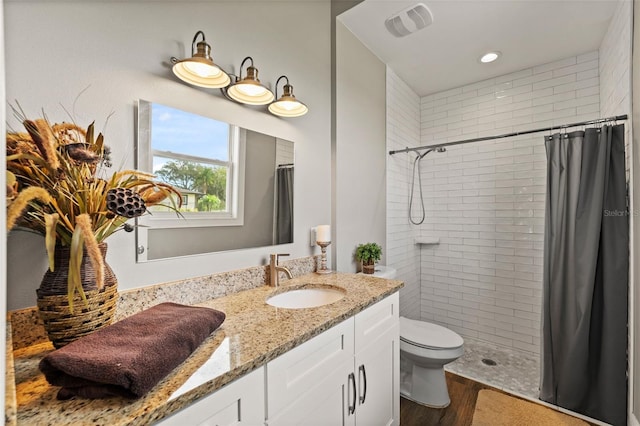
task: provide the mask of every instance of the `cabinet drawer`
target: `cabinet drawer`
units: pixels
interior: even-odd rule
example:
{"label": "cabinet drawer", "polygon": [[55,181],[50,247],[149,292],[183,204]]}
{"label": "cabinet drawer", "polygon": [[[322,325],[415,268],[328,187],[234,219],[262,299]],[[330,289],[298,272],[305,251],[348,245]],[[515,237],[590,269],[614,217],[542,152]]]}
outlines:
{"label": "cabinet drawer", "polygon": [[375,341],[377,337],[381,335],[391,328],[397,327],[399,320],[399,294],[396,292],[359,313],[355,317],[355,352],[359,351],[366,347],[368,343]]}
{"label": "cabinet drawer", "polygon": [[275,359],[267,364],[267,413],[269,417],[276,415],[285,408],[326,378],[327,372],[335,369],[339,365],[343,365],[354,357],[354,342],[353,333],[354,327],[353,318],[350,318]]}

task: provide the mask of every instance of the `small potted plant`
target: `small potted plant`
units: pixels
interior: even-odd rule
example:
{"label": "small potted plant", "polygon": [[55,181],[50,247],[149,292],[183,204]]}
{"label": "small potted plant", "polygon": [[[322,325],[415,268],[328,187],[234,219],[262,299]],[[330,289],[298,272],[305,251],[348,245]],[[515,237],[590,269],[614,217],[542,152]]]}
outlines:
{"label": "small potted plant", "polygon": [[376,243],[367,243],[365,244],[360,244],[356,249],[355,255],[357,260],[362,263],[362,272],[366,274],[373,274],[375,267],[375,263],[381,259],[382,249],[380,245]]}

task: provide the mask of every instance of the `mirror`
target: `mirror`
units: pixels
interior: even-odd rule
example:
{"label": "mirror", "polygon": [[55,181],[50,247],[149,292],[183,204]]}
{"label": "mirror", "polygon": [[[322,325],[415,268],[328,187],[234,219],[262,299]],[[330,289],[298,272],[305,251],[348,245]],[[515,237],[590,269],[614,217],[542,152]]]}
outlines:
{"label": "mirror", "polygon": [[155,174],[158,179],[176,187],[182,195],[180,215],[165,206],[152,206],[149,213],[137,219],[136,234],[137,262],[214,252],[293,243],[293,193],[294,143],[172,107],[140,100],[137,113],[137,169]]}

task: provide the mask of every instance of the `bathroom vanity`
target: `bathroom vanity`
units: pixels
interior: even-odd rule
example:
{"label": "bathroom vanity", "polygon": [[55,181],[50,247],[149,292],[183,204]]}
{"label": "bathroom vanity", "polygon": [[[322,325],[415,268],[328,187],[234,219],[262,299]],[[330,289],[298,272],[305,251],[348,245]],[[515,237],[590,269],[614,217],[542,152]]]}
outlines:
{"label": "bathroom vanity", "polygon": [[187,424],[234,424],[251,425],[262,424],[266,418],[266,425],[366,425],[379,424],[390,425],[398,423],[398,394],[393,391],[398,388],[398,322],[398,294],[396,293],[335,326],[224,387],[213,394],[160,422],[164,426],[181,426]]}
{"label": "bathroom vanity", "polygon": [[[294,424],[399,424],[399,367],[398,292],[403,282],[360,275],[334,273],[329,275],[306,274],[283,282],[280,288],[262,286],[198,303],[227,313],[227,320],[188,359],[142,398],[133,401],[120,398],[60,401],[56,399],[57,388],[49,385],[37,368],[39,360],[54,348],[47,341],[13,350],[15,369],[17,424],[83,424],[136,425],[157,423],[162,425],[187,424],[264,424],[271,425]],[[326,305],[301,309],[276,308],[265,303],[273,294],[299,288],[329,286],[344,290],[344,298]]]}

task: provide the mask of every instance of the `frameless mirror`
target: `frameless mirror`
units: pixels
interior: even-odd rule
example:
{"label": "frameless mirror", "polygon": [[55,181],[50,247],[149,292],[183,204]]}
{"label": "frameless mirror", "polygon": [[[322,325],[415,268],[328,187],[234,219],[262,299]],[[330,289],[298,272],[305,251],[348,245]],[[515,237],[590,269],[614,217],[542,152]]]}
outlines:
{"label": "frameless mirror", "polygon": [[136,234],[137,262],[222,251],[293,243],[293,193],[294,143],[213,119],[160,104],[139,100],[137,114],[137,169],[155,174],[158,179],[174,186],[182,195],[180,215],[163,205],[151,207],[149,213],[137,219]]}

